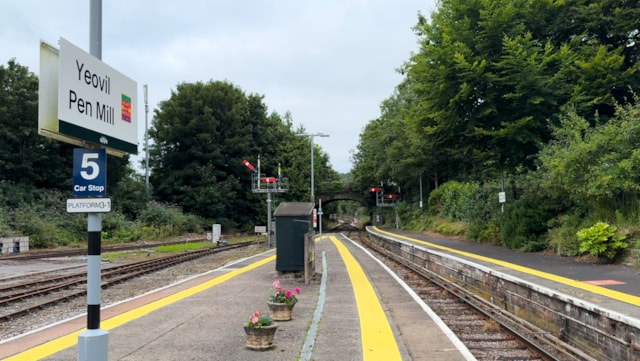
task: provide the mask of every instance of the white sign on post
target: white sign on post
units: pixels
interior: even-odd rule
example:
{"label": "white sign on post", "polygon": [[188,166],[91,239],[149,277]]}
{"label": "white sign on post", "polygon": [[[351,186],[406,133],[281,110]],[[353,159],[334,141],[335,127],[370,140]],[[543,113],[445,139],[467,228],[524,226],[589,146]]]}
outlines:
{"label": "white sign on post", "polygon": [[67,213],[106,213],[111,212],[111,198],[74,198],[72,199],[67,199]]}
{"label": "white sign on post", "polygon": [[213,243],[220,241],[221,237],[221,225],[219,224],[213,224],[212,229],[212,239]]}
{"label": "white sign on post", "polygon": [[60,42],[60,51],[58,105],[58,112],[60,132],[81,138],[83,132],[94,132],[100,135],[98,139],[101,144],[114,146],[130,153],[137,153],[137,125],[135,121],[137,107],[133,106],[137,94],[137,86],[136,82],[61,37]]}
{"label": "white sign on post", "polygon": [[85,147],[83,142],[101,145],[114,154],[120,155],[128,153],[137,155],[137,83],[123,74],[61,37],[60,48],[57,54],[55,48],[41,42],[41,64],[39,91],[39,133],[54,138]]}

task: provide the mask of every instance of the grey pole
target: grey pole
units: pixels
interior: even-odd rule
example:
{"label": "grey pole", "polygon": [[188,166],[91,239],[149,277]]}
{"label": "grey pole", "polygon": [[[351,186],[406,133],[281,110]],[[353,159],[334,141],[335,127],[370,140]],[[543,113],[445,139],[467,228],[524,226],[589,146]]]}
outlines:
{"label": "grey pole", "polygon": [[144,84],[144,92],[145,114],[145,171],[145,181],[146,191],[149,192],[149,160],[148,137],[148,89],[147,84]]}
{"label": "grey pole", "polygon": [[422,181],[422,174],[421,172],[419,185],[420,191],[420,197],[419,208],[422,209],[423,207],[423,198]]}
{"label": "grey pole", "polygon": [[314,160],[314,143],[313,138],[317,136],[320,137],[329,137],[330,135],[329,134],[321,133],[310,134],[306,133],[302,133],[297,135],[300,136],[309,137],[310,141],[311,151],[311,171],[310,169],[311,185],[310,196],[311,202],[315,204],[315,200],[314,179],[314,167],[315,169]]}
{"label": "grey pole", "polygon": [[[102,213],[88,213],[88,242],[87,273],[87,330],[78,335],[78,361],[108,361],[108,331],[100,329],[101,285],[101,243]],[[91,0],[90,5],[90,54],[99,59],[102,59],[102,0]]]}
{"label": "grey pole", "polygon": [[322,203],[320,198],[319,201],[319,208],[318,212],[319,220],[319,235],[322,236],[322,214],[323,216],[322,207]]}
{"label": "grey pole", "polygon": [[267,202],[268,210],[267,231],[267,244],[268,248],[271,248],[273,244],[272,241],[272,223],[271,225],[272,219],[271,221],[272,215],[271,209],[272,199],[271,192],[267,192]]}
{"label": "grey pole", "polygon": [[310,192],[311,203],[314,203],[314,207],[315,205],[314,184],[314,141],[313,143],[314,134],[309,136],[311,148],[311,168],[310,172],[311,182],[311,194]]}
{"label": "grey pole", "polygon": [[90,0],[90,54],[94,56],[99,59],[102,59],[102,0]]}

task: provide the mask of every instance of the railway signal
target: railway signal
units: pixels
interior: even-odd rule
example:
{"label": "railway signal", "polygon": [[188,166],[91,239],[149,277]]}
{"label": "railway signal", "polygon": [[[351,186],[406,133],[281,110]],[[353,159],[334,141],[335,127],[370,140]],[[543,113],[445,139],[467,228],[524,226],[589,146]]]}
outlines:
{"label": "railway signal", "polygon": [[282,193],[287,192],[289,187],[288,183],[288,179],[281,176],[281,168],[278,164],[278,177],[263,177],[260,171],[260,156],[258,156],[257,168],[255,167],[246,159],[241,162],[252,171],[251,182],[252,192],[257,193],[267,193],[267,243],[268,247],[271,247],[273,243],[273,236],[271,216],[272,214],[271,206],[272,202],[272,193]]}
{"label": "railway signal", "polygon": [[246,160],[244,160],[242,161],[245,166],[246,166],[252,171],[256,172],[256,168],[248,161]]}

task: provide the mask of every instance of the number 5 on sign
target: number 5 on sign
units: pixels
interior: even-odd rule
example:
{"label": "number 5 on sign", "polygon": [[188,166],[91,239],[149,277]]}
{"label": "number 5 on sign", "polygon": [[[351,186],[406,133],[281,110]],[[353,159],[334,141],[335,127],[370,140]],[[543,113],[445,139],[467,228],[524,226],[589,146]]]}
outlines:
{"label": "number 5 on sign", "polygon": [[74,196],[101,196],[106,195],[106,149],[86,149],[74,148],[73,171],[73,192]]}

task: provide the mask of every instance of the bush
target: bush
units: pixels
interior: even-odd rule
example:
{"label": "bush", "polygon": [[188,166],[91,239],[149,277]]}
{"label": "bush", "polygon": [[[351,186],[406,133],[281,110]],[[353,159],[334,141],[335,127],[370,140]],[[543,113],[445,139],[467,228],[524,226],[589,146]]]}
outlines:
{"label": "bush", "polygon": [[10,225],[10,219],[8,210],[6,208],[0,207],[0,237],[3,237],[12,236],[12,228]]}
{"label": "bush", "polygon": [[15,208],[24,206],[28,204],[33,203],[36,192],[31,186],[23,184],[16,184],[10,181],[4,180],[0,180],[0,205],[9,208]]}
{"label": "bush", "polygon": [[473,189],[471,204],[466,210],[465,220],[469,225],[469,238],[475,241],[482,242],[495,242],[499,237],[499,231],[500,208],[497,194],[497,190],[489,186],[479,187]]}
{"label": "bush", "polygon": [[173,222],[173,213],[174,211],[155,202],[150,202],[140,216],[139,221],[145,226],[153,226],[159,228],[166,225],[171,225]]}
{"label": "bush", "polygon": [[553,215],[546,208],[545,204],[546,200],[530,193],[526,193],[520,198],[506,203],[504,214],[502,217],[501,234],[502,243],[509,248],[514,249],[526,248],[527,243],[536,243],[535,249],[541,248],[541,242],[545,243],[545,238],[548,228],[547,224]]}
{"label": "bush", "polygon": [[[87,215],[82,213],[67,213],[65,206],[68,195],[58,190],[48,189],[40,189],[0,180],[0,236],[29,236],[31,248],[44,248],[85,244],[87,240]],[[145,197],[140,197],[136,202],[136,207],[130,205],[125,208],[131,213],[124,214],[125,209],[117,209],[102,216],[102,241],[111,243],[130,242],[142,239],[155,240],[185,232],[199,233],[209,226],[205,220],[198,216],[182,213],[180,209],[161,205],[151,201],[140,214],[139,221],[133,221],[129,219],[142,203]]]}
{"label": "bush", "polygon": [[188,214],[176,213],[174,216],[175,221],[176,231],[180,232],[193,233],[202,233],[205,228],[206,222],[202,217],[192,214]]}
{"label": "bush", "polygon": [[550,248],[554,250],[558,255],[565,256],[576,256],[580,254],[579,247],[580,243],[576,235],[576,233],[581,226],[583,221],[579,214],[575,213],[563,215],[549,222],[549,226],[551,227],[548,232]]}
{"label": "bush", "polygon": [[487,221],[489,217],[485,217],[486,213],[490,214],[490,209],[487,208],[489,196],[477,183],[462,183],[455,181],[449,181],[430,193],[428,202],[431,215],[437,215],[450,218],[457,221],[461,221],[470,222],[475,219],[482,218]]}
{"label": "bush", "polygon": [[[448,218],[454,222],[462,222],[466,225],[464,227],[467,236],[471,239],[476,241],[489,242],[495,240],[498,233],[497,221],[495,221],[498,208],[497,191],[489,185],[481,186],[477,183],[470,182],[464,183],[451,181],[444,184],[429,195],[429,207],[431,215]],[[453,226],[456,232],[462,231],[462,228],[458,226]]]}
{"label": "bush", "polygon": [[102,223],[102,239],[105,241],[115,243],[134,242],[141,239],[141,233],[140,226],[134,222],[127,220],[125,215],[122,213],[116,212],[112,212],[104,215]]}
{"label": "bush", "polygon": [[628,247],[628,243],[624,241],[626,239],[626,235],[620,234],[617,233],[617,227],[608,224],[604,222],[598,222],[591,227],[578,231],[576,234],[580,242],[579,251],[582,253],[587,252],[596,257],[604,256],[610,259],[615,258],[619,251]]}

